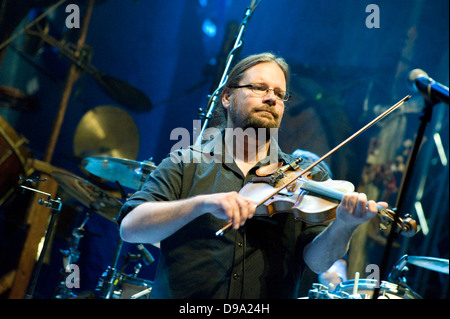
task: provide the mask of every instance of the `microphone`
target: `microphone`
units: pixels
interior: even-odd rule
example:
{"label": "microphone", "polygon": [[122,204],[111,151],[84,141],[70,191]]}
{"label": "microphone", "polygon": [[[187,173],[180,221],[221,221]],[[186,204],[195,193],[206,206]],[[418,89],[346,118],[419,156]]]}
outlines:
{"label": "microphone", "polygon": [[401,283],[405,272],[409,269],[406,267],[408,263],[408,255],[403,255],[397,262],[392,269],[388,276],[388,278],[391,282],[396,283]]}
{"label": "microphone", "polygon": [[141,244],[137,244],[136,246],[138,250],[139,250],[142,255],[144,263],[148,266],[149,265],[155,261],[153,257],[149,251]]}
{"label": "microphone", "polygon": [[443,102],[449,105],[449,88],[435,81],[429,77],[427,73],[420,69],[414,69],[409,73],[408,77],[408,81],[413,88],[424,96],[424,98],[429,100],[433,102]]}

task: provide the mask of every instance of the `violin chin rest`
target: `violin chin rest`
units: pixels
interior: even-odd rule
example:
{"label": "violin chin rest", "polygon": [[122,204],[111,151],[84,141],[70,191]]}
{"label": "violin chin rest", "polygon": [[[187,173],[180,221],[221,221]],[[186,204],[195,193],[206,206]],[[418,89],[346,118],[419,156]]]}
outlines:
{"label": "violin chin rest", "polygon": [[274,173],[280,168],[281,168],[283,164],[280,162],[276,163],[275,163],[260,167],[256,172],[255,172],[257,176],[263,177],[268,176]]}

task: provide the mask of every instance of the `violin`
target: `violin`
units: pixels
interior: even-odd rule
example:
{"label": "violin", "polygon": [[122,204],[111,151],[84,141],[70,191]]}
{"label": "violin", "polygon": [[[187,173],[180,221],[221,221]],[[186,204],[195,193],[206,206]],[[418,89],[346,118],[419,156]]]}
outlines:
{"label": "violin", "polygon": [[[411,97],[407,96],[401,100],[362,128],[305,169],[300,168],[301,157],[283,166],[280,162],[257,169],[256,176],[240,190],[239,194],[254,201],[256,208],[254,216],[272,216],[278,213],[293,213],[296,219],[313,224],[326,223],[335,219],[336,209],[345,194],[354,191],[354,185],[348,181],[330,180],[319,182],[310,179],[310,170],[351,140],[396,109]],[[392,210],[378,206],[378,216],[380,220],[380,228],[385,229],[394,223],[397,228],[397,232],[410,238],[417,232],[416,222],[407,214],[403,220]],[[233,224],[229,223],[216,232],[216,236],[222,236]]]}
{"label": "violin", "polygon": [[[276,171],[268,175],[263,175],[257,171],[257,176],[242,188],[239,193],[243,196],[252,199],[256,204],[256,208],[254,216],[267,216],[271,217],[278,213],[293,213],[295,218],[304,222],[314,224],[327,223],[333,221],[336,216],[336,209],[343,196],[347,193],[353,192],[355,188],[351,182],[340,180],[313,181],[309,177],[297,176],[305,174],[305,170],[294,169],[303,158],[300,157],[287,165],[281,167]],[[377,215],[380,219],[380,229],[386,229],[395,222],[398,232],[407,237],[412,237],[417,231],[416,222],[407,214],[404,219],[399,218],[397,222],[395,220],[395,212],[387,208],[378,205],[378,211]],[[232,225],[230,224],[216,232],[217,237],[221,235]],[[284,186],[286,182],[291,179],[295,180],[287,186]]]}

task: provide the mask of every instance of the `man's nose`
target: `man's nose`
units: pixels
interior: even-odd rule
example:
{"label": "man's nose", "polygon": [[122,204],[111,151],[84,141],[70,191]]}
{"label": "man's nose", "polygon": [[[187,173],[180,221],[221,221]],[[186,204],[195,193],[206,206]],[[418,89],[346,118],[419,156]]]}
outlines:
{"label": "man's nose", "polygon": [[263,97],[263,102],[271,106],[276,105],[277,100],[273,90],[269,90],[267,94]]}

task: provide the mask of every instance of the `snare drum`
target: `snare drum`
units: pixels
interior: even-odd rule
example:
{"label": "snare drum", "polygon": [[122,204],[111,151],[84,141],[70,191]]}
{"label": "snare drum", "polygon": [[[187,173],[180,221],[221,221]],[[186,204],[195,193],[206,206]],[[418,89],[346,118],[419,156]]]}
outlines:
{"label": "snare drum", "polygon": [[132,299],[131,297],[145,290],[149,291],[137,299],[149,299],[150,297],[151,288],[153,284],[151,281],[140,278],[130,276],[121,274],[120,278],[119,283],[116,287],[117,288],[114,293],[114,299]]}
{"label": "snare drum", "polygon": [[[378,299],[422,299],[422,297],[407,287],[400,286],[396,284],[384,281],[381,281],[379,290]],[[377,286],[378,281],[374,279],[360,279],[358,282],[357,291],[357,295],[359,295],[361,299],[371,299],[373,295],[374,291]],[[335,292],[337,294],[344,295],[349,294],[347,295],[352,296],[354,291],[355,285],[355,280],[349,280],[339,284]]]}
{"label": "snare drum", "polygon": [[[149,299],[153,283],[152,281],[139,278],[114,271],[111,267],[108,267],[106,271],[102,275],[96,288],[96,292],[97,298],[104,299]],[[139,294],[138,297],[134,295]]]}
{"label": "snare drum", "polygon": [[7,198],[12,194],[18,182],[19,178],[29,176],[33,171],[33,169],[29,163],[28,159],[31,157],[25,146],[27,141],[24,137],[20,137],[8,123],[0,115],[0,205],[2,205]]}

